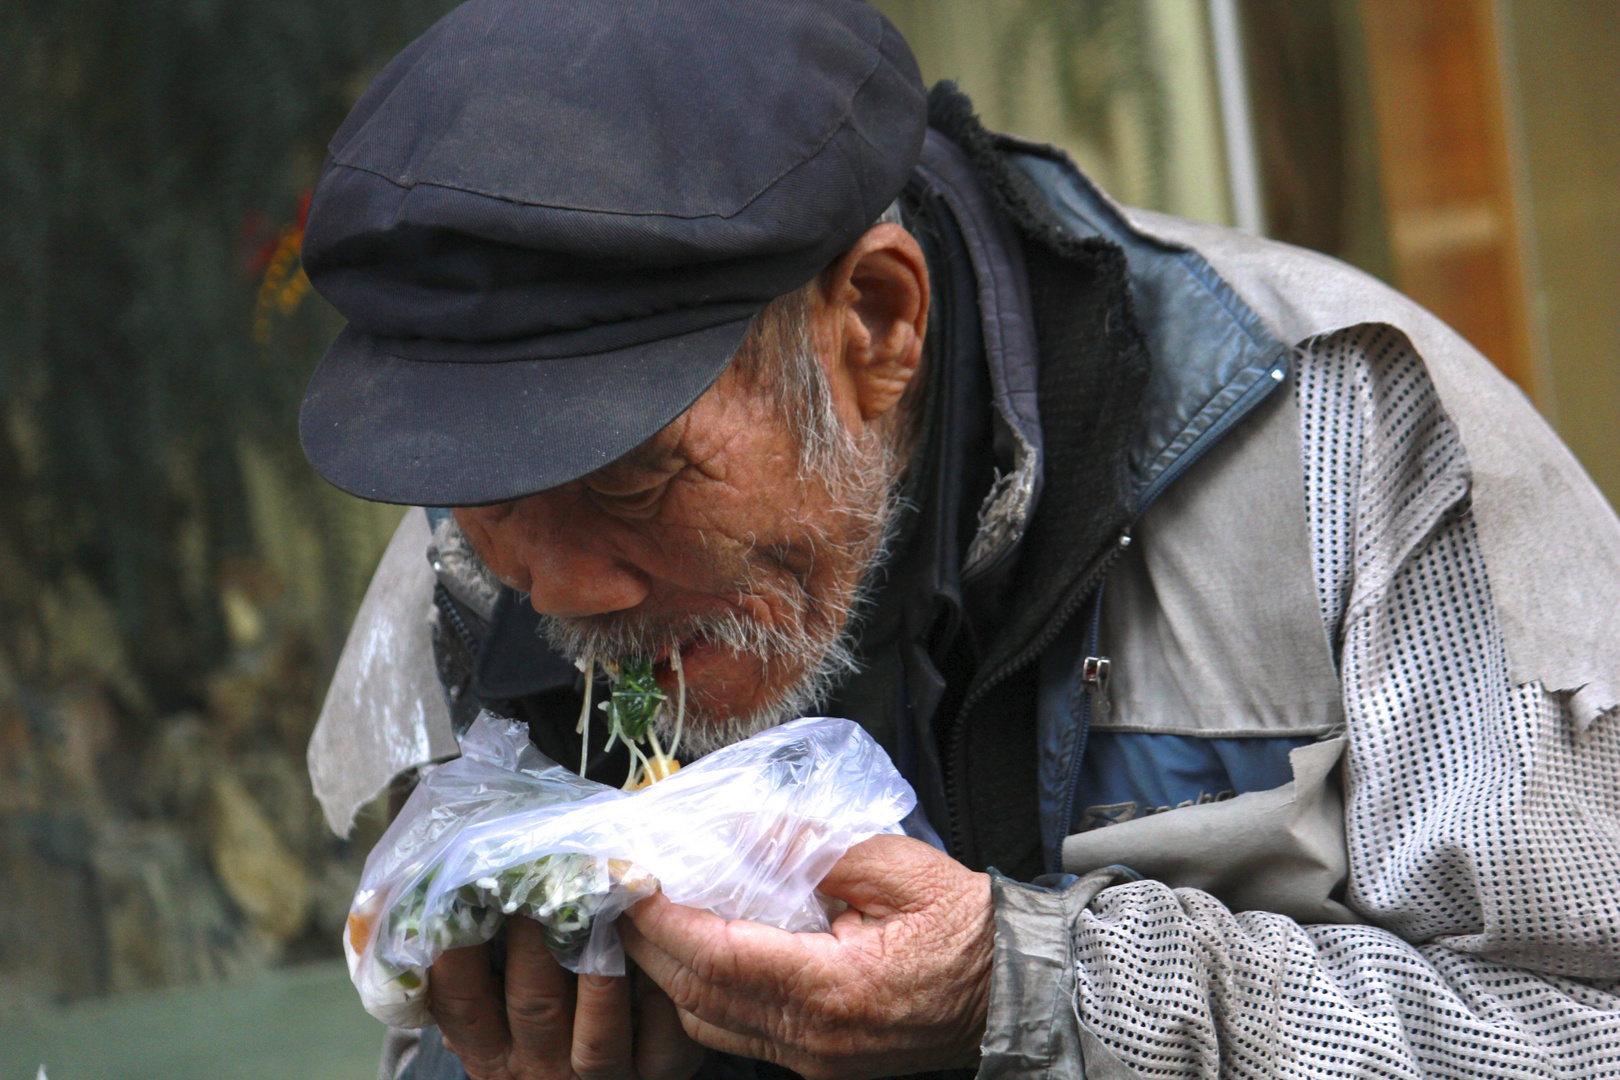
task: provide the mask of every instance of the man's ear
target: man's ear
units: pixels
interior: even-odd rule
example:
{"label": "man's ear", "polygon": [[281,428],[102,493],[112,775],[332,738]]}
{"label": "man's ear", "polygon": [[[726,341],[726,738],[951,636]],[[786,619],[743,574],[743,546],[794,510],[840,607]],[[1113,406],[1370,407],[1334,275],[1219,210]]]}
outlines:
{"label": "man's ear", "polygon": [[869,425],[893,414],[920,366],[930,300],[929,277],[925,258],[915,239],[900,225],[882,222],[870,228],[847,252],[824,271],[821,279],[822,327],[829,340],[823,340],[821,354],[828,366],[836,405],[846,422],[859,421]]}

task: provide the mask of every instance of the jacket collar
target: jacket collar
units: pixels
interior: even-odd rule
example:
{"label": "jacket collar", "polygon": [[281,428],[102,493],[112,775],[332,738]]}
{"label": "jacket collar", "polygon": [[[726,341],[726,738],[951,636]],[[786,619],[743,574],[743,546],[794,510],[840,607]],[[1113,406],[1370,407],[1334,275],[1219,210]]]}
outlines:
{"label": "jacket collar", "polygon": [[1057,149],[1006,136],[998,140],[1008,166],[1025,177],[1066,231],[1078,238],[1104,240],[1123,251],[1137,319],[1151,362],[1151,374],[1141,403],[1143,422],[1129,452],[1132,503],[1138,515],[1197,458],[1288,376],[1290,351],[1197,251],[1154,238],[1136,228],[1114,202]]}
{"label": "jacket collar", "polygon": [[1010,222],[997,213],[964,151],[937,130],[929,129],[914,184],[931,192],[954,219],[977,307],[983,361],[990,383],[991,420],[997,451],[994,482],[979,505],[976,531],[962,561],[961,577],[966,583],[992,574],[1012,559],[1037,505],[1042,483],[1042,430],[1037,404],[1037,349],[1030,305],[1027,269]]}

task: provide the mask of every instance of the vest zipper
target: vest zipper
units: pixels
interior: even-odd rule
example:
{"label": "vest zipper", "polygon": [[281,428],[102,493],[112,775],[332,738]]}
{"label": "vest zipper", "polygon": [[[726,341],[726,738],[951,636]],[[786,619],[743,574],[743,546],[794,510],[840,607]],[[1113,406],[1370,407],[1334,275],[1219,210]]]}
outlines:
{"label": "vest zipper", "polygon": [[[1100,641],[1100,622],[1103,594],[1106,584],[1104,579],[1096,587],[1091,620],[1083,648],[1084,664],[1089,665],[1099,660],[1103,672],[1094,684],[1082,680],[1082,699],[1079,705],[1079,731],[1072,765],[1064,790],[1062,821],[1064,830],[1056,851],[1047,852],[1048,872],[1061,872],[1061,846],[1073,821],[1073,813],[1083,759],[1087,746],[1095,694],[1103,692],[1106,686],[1106,668],[1110,661],[1098,656]],[[1120,551],[1127,547],[1130,537],[1128,533],[1121,537]]]}
{"label": "vest zipper", "polygon": [[1094,590],[1098,588],[1115,562],[1131,543],[1128,528],[1108,550],[1099,556],[1077,582],[1049,621],[1046,629],[1015,655],[1005,662],[966,695],[952,722],[951,747],[945,781],[953,852],[964,852],[966,838],[962,822],[961,757],[970,711],[994,689],[1043,653]]}
{"label": "vest zipper", "polygon": [[480,643],[466,623],[447,588],[441,583],[436,583],[434,599],[440,611],[450,622],[452,631],[469,654],[470,660],[475,661],[479,651]]}

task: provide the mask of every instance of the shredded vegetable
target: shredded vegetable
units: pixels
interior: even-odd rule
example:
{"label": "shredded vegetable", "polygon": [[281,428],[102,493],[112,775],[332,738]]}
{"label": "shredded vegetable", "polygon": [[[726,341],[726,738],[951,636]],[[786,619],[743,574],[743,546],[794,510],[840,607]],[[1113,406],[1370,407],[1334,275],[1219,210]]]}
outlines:
{"label": "shredded vegetable", "polygon": [[[679,683],[674,737],[668,751],[661,746],[655,726],[660,712],[668,706],[668,697],[658,685],[652,657],[632,656],[602,663],[611,683],[607,700],[597,703],[597,709],[605,713],[608,736],[603,750],[610,750],[616,741],[624,744],[631,756],[631,767],[623,789],[634,790],[672,775],[681,765],[675,757],[684,727],[686,685],[678,647],[671,650],[670,663]],[[590,747],[589,727],[596,660],[590,657],[577,663],[584,676],[584,701],[576,730],[582,737],[580,776],[586,775]],[[642,748],[645,743],[651,754]]]}
{"label": "shredded vegetable", "polygon": [[[430,889],[441,868],[435,864],[383,914],[389,939],[434,953],[490,941],[507,916],[518,914],[538,922],[545,942],[561,963],[576,964],[590,942],[594,920],[614,890],[627,888],[646,895],[653,889],[652,878],[628,861],[571,853],[546,855],[480,878],[457,889],[451,902],[428,912]],[[425,981],[423,968],[412,965],[391,964],[376,956],[378,973],[398,994],[418,991]],[[378,912],[355,909],[348,919],[349,943],[356,955],[364,952],[377,927]]]}
{"label": "shredded vegetable", "polygon": [[[349,920],[350,944],[357,955],[364,951],[382,916],[391,940],[425,944],[434,953],[490,940],[507,915],[520,914],[540,924],[547,944],[561,961],[576,961],[590,941],[594,919],[614,889],[650,890],[648,875],[627,861],[564,853],[544,856],[478,879],[455,890],[452,902],[428,913],[430,889],[441,868],[432,865],[408,891],[393,902],[385,915],[358,905]],[[660,745],[655,722],[670,702],[656,681],[653,658],[638,655],[601,663],[610,683],[607,699],[595,705],[605,716],[608,735],[604,751],[621,741],[630,753],[632,765],[624,790],[640,789],[671,775],[681,767],[675,758],[684,724],[686,683],[677,648],[669,656],[678,684],[674,738],[668,751]],[[584,699],[577,729],[582,738],[579,776],[585,776],[590,750],[589,726],[597,661],[589,657],[578,664],[584,676]],[[387,964],[378,957],[379,971],[398,994],[413,994],[424,985],[424,972],[418,967]]]}

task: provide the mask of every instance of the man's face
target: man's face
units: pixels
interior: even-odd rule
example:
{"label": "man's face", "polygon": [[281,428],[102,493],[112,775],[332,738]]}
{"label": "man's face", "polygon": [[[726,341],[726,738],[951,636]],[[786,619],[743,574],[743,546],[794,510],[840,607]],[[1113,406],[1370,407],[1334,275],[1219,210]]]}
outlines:
{"label": "man's face", "polygon": [[649,654],[666,692],[677,690],[670,654],[677,649],[687,688],[687,746],[701,752],[791,718],[811,707],[849,658],[841,639],[863,579],[876,558],[887,523],[893,459],[880,435],[840,432],[845,442],[832,467],[807,476],[801,466],[801,439],[775,395],[737,373],[735,364],[690,410],[630,454],[576,482],[513,503],[456,510],[457,521],[490,569],[506,583],[529,596],[553,645],[578,658],[610,659]]}
{"label": "man's face", "polygon": [[[896,225],[878,225],[809,289],[800,331],[753,335],[746,348],[799,352],[796,356],[755,357],[753,364],[735,362],[686,413],[632,452],[580,480],[515,502],[455,511],[456,520],[491,572],[528,596],[551,643],[579,660],[651,656],[665,692],[678,689],[670,655],[677,650],[688,693],[684,747],[701,753],[803,713],[851,663],[843,635],[863,581],[879,556],[890,521],[911,381],[919,363],[928,302],[927,270],[915,241]],[[814,370],[822,375],[822,424],[790,407],[761,371]]]}

